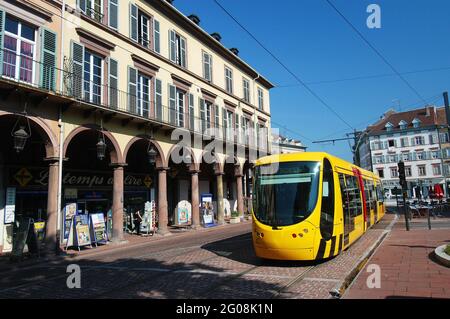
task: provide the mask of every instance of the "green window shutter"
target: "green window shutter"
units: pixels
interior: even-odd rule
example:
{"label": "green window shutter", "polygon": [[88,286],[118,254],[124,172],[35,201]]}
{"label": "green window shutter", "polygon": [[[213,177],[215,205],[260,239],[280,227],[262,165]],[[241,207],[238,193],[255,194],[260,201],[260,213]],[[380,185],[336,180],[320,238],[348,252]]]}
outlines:
{"label": "green window shutter", "polygon": [[220,115],[219,106],[217,104],[213,107],[215,107],[214,112],[215,110],[215,121],[214,126],[217,130],[219,128],[220,124]]}
{"label": "green window shutter", "polygon": [[169,30],[169,50],[170,52],[169,57],[172,62],[176,63],[176,35],[174,31],[173,30]]}
{"label": "green window shutter", "polygon": [[162,115],[163,113],[162,106],[162,81],[158,79],[155,79],[155,117],[160,121],[164,120]]}
{"label": "green window shutter", "polygon": [[136,69],[129,66],[128,67],[128,111],[131,113],[136,114],[137,110],[137,78],[138,74]]}
{"label": "green window shutter", "polygon": [[199,99],[200,116],[201,122],[201,131],[203,135],[206,129],[206,114],[205,103],[204,99],[200,98]]}
{"label": "green window shutter", "polygon": [[109,58],[108,70],[109,92],[109,106],[112,108],[118,108],[118,63],[115,59]]}
{"label": "green window shutter", "polygon": [[191,130],[195,130],[195,124],[194,103],[194,96],[193,94],[189,94],[189,127]]}
{"label": "green window shutter", "polygon": [[181,65],[182,67],[186,68],[186,40],[183,38],[182,37],[180,41],[181,45],[181,53],[180,51],[181,55],[180,59]]}
{"label": "green window shutter", "polygon": [[130,38],[133,40],[137,42],[138,40],[138,10],[137,6],[132,3],[130,3]]}
{"label": "green window shutter", "polygon": [[169,120],[170,124],[175,125],[176,123],[176,87],[170,84],[169,85]]}
{"label": "green window shutter", "polygon": [[43,28],[41,30],[41,69],[40,67],[41,78],[40,83],[42,88],[47,89],[45,90],[55,91],[56,87],[56,43],[57,37],[56,33],[47,29]]}
{"label": "green window shutter", "polygon": [[154,19],[154,51],[158,53],[160,53],[160,25],[159,21]]}
{"label": "green window shutter", "polygon": [[0,76],[3,75],[3,57],[4,39],[5,21],[5,12],[2,10],[0,10]]}
{"label": "green window shutter", "polygon": [[112,28],[116,30],[118,29],[118,0],[109,0],[109,13],[108,11],[109,17],[109,26]]}
{"label": "green window shutter", "polygon": [[72,82],[68,90],[68,91],[73,97],[81,99],[83,96],[83,74],[85,49],[83,45],[72,41],[71,51],[72,63]]}

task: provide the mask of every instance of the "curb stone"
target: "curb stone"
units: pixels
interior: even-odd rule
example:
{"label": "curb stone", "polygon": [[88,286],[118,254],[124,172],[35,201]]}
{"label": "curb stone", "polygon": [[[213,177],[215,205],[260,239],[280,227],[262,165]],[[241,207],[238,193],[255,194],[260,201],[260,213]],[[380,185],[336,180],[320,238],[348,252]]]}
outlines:
{"label": "curb stone", "polygon": [[336,285],[330,292],[333,298],[341,298],[345,293],[347,289],[353,282],[367,263],[372,255],[373,255],[390,232],[397,221],[399,217],[396,213],[395,217],[382,233],[374,244],[368,249],[366,251],[343,281]]}

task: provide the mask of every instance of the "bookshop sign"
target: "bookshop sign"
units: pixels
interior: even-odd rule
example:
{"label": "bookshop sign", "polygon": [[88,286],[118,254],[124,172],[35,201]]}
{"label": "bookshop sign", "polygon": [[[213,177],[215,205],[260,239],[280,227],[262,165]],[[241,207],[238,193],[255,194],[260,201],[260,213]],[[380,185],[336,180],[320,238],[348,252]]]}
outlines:
{"label": "bookshop sign", "polygon": [[[73,171],[64,171],[62,180],[64,186],[81,187],[92,187],[113,186],[113,179],[112,172],[97,172],[90,174],[85,172]],[[41,169],[13,168],[10,175],[10,185],[22,187],[29,186],[48,186],[48,169]],[[153,184],[150,175],[141,175],[129,174],[124,177],[124,186],[131,186],[150,188]],[[27,176],[26,182],[25,184],[23,176]]]}

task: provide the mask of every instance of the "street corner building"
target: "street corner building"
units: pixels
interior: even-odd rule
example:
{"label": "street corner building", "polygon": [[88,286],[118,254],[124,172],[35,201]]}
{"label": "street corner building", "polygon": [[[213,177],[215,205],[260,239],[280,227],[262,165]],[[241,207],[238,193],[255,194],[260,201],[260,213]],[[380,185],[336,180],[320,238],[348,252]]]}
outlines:
{"label": "street corner building", "polygon": [[448,180],[450,172],[450,142],[449,137],[450,109],[446,107],[426,106],[427,107],[401,112],[391,110],[387,111],[377,122],[367,127],[365,131],[359,136],[357,158],[361,167],[372,171],[380,177],[383,183],[385,197],[392,199],[401,194],[401,187],[399,181],[398,162],[403,160],[405,167],[405,173],[407,184],[407,197],[416,199],[437,198],[450,195],[450,180]]}
{"label": "street corner building", "polygon": [[[202,198],[210,196],[215,222],[221,225],[234,211],[242,215],[250,208],[252,152],[261,148],[270,154],[269,134],[271,125],[269,91],[274,85],[240,58],[238,49],[225,47],[219,33],[208,33],[200,27],[200,19],[197,15],[184,16],[171,1],[81,0],[18,0],[0,2],[0,167],[0,254],[10,253],[13,247],[15,229],[24,219],[44,223],[45,249],[52,251],[67,239],[67,217],[71,214],[104,214],[110,241],[122,241],[131,215],[137,211],[144,213],[150,206],[153,210],[154,226],[161,235],[170,232],[171,226],[187,225],[194,228],[202,225]],[[204,161],[205,155],[212,141],[219,144],[221,151],[212,152],[213,161]],[[178,137],[174,139],[174,131],[188,134],[191,143],[187,146],[180,146]],[[174,154],[183,154],[183,162],[175,159]],[[215,129],[212,133],[204,134],[209,129]]]}

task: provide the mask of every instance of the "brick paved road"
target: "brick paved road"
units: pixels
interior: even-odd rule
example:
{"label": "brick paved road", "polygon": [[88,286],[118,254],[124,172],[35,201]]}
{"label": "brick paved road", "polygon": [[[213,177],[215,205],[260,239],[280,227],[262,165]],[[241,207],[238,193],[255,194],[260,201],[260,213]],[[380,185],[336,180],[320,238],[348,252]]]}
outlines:
{"label": "brick paved road", "polygon": [[[263,261],[255,256],[251,245],[250,222],[233,225],[227,225],[200,231],[183,233],[155,240],[150,238],[146,242],[135,245],[126,245],[111,249],[101,250],[78,254],[74,257],[15,271],[2,271],[0,278],[0,298],[217,298],[224,299],[247,298],[331,298],[330,292],[333,288],[338,287],[360,260],[362,255],[382,236],[383,230],[393,217],[388,215],[387,219],[372,229],[349,249],[336,258],[321,263],[299,262]],[[66,267],[70,262],[80,265],[82,272],[81,289],[68,289],[66,285]]]}

